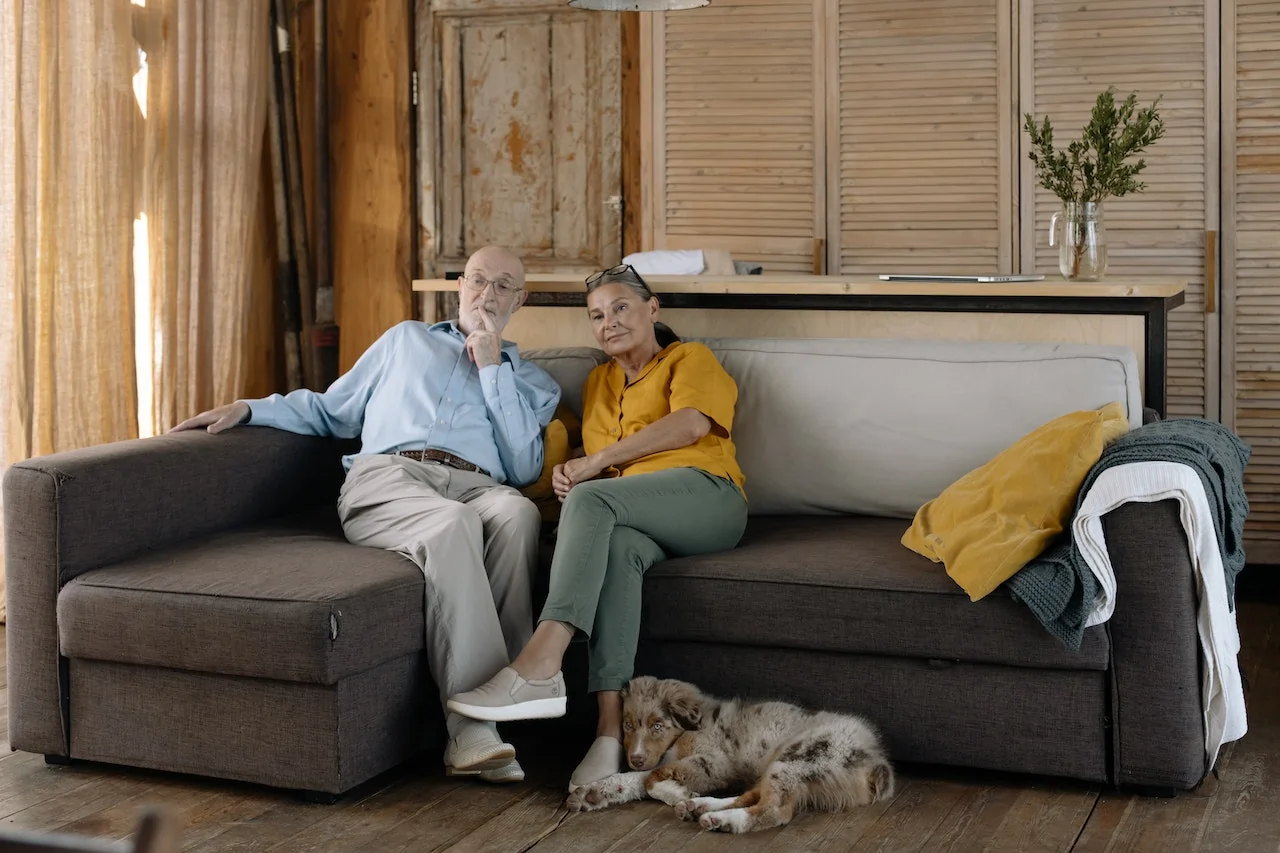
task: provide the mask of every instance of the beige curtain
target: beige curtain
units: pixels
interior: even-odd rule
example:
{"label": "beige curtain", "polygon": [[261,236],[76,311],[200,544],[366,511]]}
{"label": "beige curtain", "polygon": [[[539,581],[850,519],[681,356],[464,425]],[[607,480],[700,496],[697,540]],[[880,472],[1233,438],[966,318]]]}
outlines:
{"label": "beige curtain", "polygon": [[247,382],[246,351],[258,205],[269,77],[268,3],[261,0],[149,0],[140,14],[139,38],[148,56],[148,88],[143,195],[150,251],[151,311],[155,343],[153,411],[158,433],[188,416],[243,395]]}
{"label": "beige curtain", "polygon": [[[251,282],[261,263],[259,194],[269,64],[267,3],[260,0],[55,0],[0,0],[0,463],[139,435],[134,303],[149,307],[139,319],[143,377],[152,372],[154,423],[144,429],[162,431],[190,413],[244,395]],[[150,270],[135,287],[134,221],[145,215],[141,260]],[[146,53],[145,119],[133,89],[142,46]]]}
{"label": "beige curtain", "polygon": [[133,437],[137,433],[133,322],[134,131],[138,107],[130,84],[137,65],[129,0],[4,0],[0,5],[0,459],[5,465],[28,457]]}

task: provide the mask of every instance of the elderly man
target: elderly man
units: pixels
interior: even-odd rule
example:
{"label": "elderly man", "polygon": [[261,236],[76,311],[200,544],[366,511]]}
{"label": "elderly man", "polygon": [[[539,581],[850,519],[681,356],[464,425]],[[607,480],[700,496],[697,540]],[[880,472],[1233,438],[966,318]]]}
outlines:
{"label": "elderly man", "polygon": [[[427,660],[444,702],[452,695],[478,687],[526,644],[532,633],[531,579],[535,566],[540,517],[536,507],[513,487],[537,481],[543,464],[542,435],[560,400],[560,387],[544,370],[520,358],[515,344],[503,341],[500,332],[525,299],[523,265],[514,252],[487,246],[470,256],[459,289],[459,319],[433,324],[402,322],[385,333],[323,394],[304,389],[259,400],[238,401],[198,415],[174,427],[173,431],[204,427],[214,434],[246,422],[300,433],[362,439],[360,452],[342,459],[347,472],[337,506],[345,533],[351,543],[393,550],[418,564],[426,579],[425,611]],[[495,725],[446,712],[450,739],[444,755],[447,772],[497,782],[517,782],[524,778],[513,747],[500,739]]]}

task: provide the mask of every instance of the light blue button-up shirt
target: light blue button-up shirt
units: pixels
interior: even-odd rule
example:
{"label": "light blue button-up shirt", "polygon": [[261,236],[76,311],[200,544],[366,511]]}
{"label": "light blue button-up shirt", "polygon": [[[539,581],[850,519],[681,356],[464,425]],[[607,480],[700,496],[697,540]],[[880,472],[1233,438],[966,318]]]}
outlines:
{"label": "light blue button-up shirt", "polygon": [[[426,448],[448,451],[488,471],[496,481],[522,487],[539,479],[544,459],[542,432],[553,416],[562,393],[557,383],[544,369],[520,358],[515,344],[503,341],[501,363],[478,369],[465,352],[465,337],[453,320],[432,325],[408,320],[388,329],[354,364],[323,393],[302,389],[247,402],[251,411],[250,423],[303,434],[362,439],[360,454],[384,454]],[[349,470],[354,456],[344,456],[343,465]]]}

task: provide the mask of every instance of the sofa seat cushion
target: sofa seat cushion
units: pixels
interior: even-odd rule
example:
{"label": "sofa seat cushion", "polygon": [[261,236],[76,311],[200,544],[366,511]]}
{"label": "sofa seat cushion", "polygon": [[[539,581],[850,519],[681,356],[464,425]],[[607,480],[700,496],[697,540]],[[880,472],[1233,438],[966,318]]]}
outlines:
{"label": "sofa seat cushion", "polygon": [[57,608],[60,650],[67,657],[156,666],[182,670],[329,684],[423,648],[423,576],[417,567],[403,556],[388,551],[351,545],[344,538],[334,510],[329,509],[208,536],[80,575],[60,591]]}
{"label": "sofa seat cushion", "polygon": [[1106,670],[1110,646],[1103,626],[1087,629],[1080,651],[1066,649],[1039,624],[1026,607],[1001,590],[975,603],[938,565],[899,544],[908,521],[863,516],[819,517],[753,517],[739,546],[733,551],[667,560],[652,567],[645,576],[642,634],[645,639],[707,642],[985,663],[1042,668]]}

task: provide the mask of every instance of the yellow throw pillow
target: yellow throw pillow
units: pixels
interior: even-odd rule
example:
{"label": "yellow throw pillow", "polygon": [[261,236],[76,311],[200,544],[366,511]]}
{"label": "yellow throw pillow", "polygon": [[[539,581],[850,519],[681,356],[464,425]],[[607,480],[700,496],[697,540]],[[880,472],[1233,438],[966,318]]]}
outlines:
{"label": "yellow throw pillow", "polygon": [[533,501],[548,497],[555,498],[552,481],[554,467],[567,461],[570,453],[567,428],[560,419],[552,419],[544,431],[544,460],[541,473],[537,481],[521,489],[521,494]]}
{"label": "yellow throw pillow", "polygon": [[557,407],[554,418],[561,421],[567,431],[570,449],[581,446],[581,421],[578,416],[563,400]]}
{"label": "yellow throw pillow", "polygon": [[968,473],[919,509],[900,542],[911,550],[945,566],[947,573],[977,602],[1040,554],[1068,525],[1082,482],[1100,457],[1105,446],[1129,430],[1124,404],[1116,402],[1098,409],[1071,412],[1032,431],[984,465]]}
{"label": "yellow throw pillow", "polygon": [[548,523],[556,521],[559,516],[560,503],[554,492],[552,481],[554,467],[567,461],[571,451],[568,430],[564,422],[557,418],[552,420],[544,431],[544,461],[542,471],[537,481],[521,489],[521,493],[535,503],[539,510],[543,521]]}

